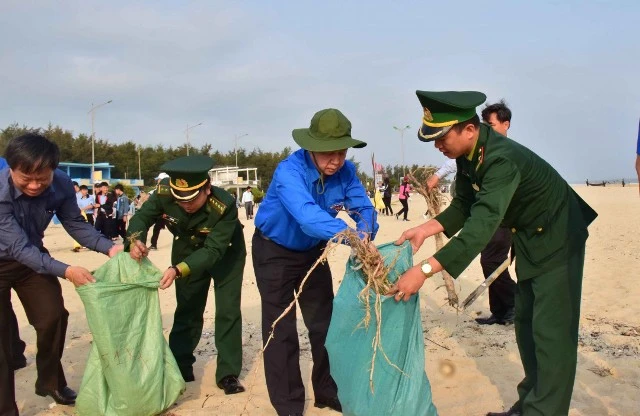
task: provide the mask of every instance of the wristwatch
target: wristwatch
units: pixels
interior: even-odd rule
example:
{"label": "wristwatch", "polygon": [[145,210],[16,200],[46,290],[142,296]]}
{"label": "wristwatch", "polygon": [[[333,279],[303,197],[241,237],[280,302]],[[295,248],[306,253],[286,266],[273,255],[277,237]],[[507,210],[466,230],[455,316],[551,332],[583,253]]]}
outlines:
{"label": "wristwatch", "polygon": [[169,268],[174,270],[176,274],[176,279],[177,279],[183,276],[182,275],[179,268],[175,266],[170,266]]}
{"label": "wristwatch", "polygon": [[432,267],[428,261],[427,260],[423,260],[421,264],[421,270],[425,277],[425,280],[429,278],[434,274],[432,271]]}

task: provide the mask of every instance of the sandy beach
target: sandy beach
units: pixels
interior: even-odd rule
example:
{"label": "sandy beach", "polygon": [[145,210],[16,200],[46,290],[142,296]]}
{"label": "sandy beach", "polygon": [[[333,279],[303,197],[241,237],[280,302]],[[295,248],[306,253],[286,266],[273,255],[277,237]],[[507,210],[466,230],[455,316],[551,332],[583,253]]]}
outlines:
{"label": "sandy beach", "polygon": [[[640,415],[640,287],[638,280],[640,265],[640,203],[637,186],[574,187],[600,215],[589,229],[583,287],[578,365],[570,415]],[[512,326],[478,326],[473,319],[480,314],[488,314],[488,293],[484,294],[471,308],[468,314],[461,314],[446,304],[446,296],[441,277],[437,275],[426,283],[421,292],[421,307],[425,340],[426,370],[439,414],[444,416],[477,415],[510,407],[516,399],[516,386],[523,374]],[[268,400],[260,354],[260,301],[250,255],[245,270],[242,296],[244,360],[241,378],[248,392],[227,397],[215,384],[215,354],[213,326],[214,296],[208,298],[203,335],[196,351],[195,382],[188,383],[186,392],[167,413],[177,415],[239,415],[244,410],[247,415],[276,415]],[[13,295],[13,303],[19,321],[22,338],[27,342],[27,367],[16,372],[16,398],[21,415],[69,415],[75,413],[73,407],[55,406],[50,398],[42,398],[34,394],[35,368],[35,332],[28,323],[19,300]],[[70,315],[63,363],[70,388],[79,389],[91,341],[83,305],[72,284],[62,280],[65,303]],[[45,243],[54,257],[71,264],[95,269],[108,260],[105,256],[84,250],[79,253],[71,252],[72,241],[61,226],[52,224],[46,231]],[[398,221],[392,216],[381,216],[377,244],[395,240],[403,230],[420,223],[427,206],[421,196],[415,195],[410,200],[409,222]],[[338,413],[313,407],[313,393],[310,387],[311,355],[304,325],[298,313],[298,325],[301,343],[301,366],[307,389],[305,414],[318,416]],[[483,280],[479,258],[456,280],[456,289],[462,300]],[[150,258],[161,270],[169,266],[171,234],[165,229],[161,234],[158,251],[151,252]],[[164,331],[167,337],[172,324],[175,299],[173,286],[160,293]],[[341,246],[330,258],[336,291],[342,278],[349,250]],[[415,256],[416,262],[434,253],[434,241],[430,238]],[[241,209],[247,250],[251,252],[251,237],[254,231],[253,222],[245,220]],[[452,374],[443,374],[439,368],[445,361],[456,369]],[[399,209],[399,203],[394,199],[394,210]]]}

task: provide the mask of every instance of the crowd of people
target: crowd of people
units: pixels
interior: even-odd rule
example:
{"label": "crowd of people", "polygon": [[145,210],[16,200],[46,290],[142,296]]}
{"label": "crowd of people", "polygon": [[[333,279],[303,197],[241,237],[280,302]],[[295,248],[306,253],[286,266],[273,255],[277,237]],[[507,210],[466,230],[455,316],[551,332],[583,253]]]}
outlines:
{"label": "crowd of people", "polygon": [[[31,133],[13,139],[5,151],[9,168],[0,170],[0,415],[17,415],[12,371],[24,363],[9,291],[15,289],[37,334],[36,394],[51,396],[58,404],[72,404],[77,394],[67,386],[61,363],[68,318],[58,276],[78,286],[95,282],[92,274],[83,267],[67,265],[52,258],[41,240],[54,212],[78,245],[112,256],[123,249],[138,261],[157,248],[157,235],[163,227],[173,234],[170,267],[164,271],[158,287],[165,290],[175,282],[177,304],[168,343],[185,381],[194,382],[195,349],[201,337],[208,292],[213,283],[215,300],[216,384],[227,395],[246,391],[240,380],[242,365],[242,333],[241,290],[247,254],[238,207],[245,206],[245,219],[255,221],[251,258],[261,299],[262,339],[266,345],[273,325],[299,292],[301,281],[333,236],[351,227],[337,215],[344,211],[354,222],[353,229],[371,249],[379,227],[378,213],[408,220],[411,186],[404,176],[397,195],[403,209],[393,214],[389,178],[378,184],[373,205],[347,156],[349,149],[366,147],[367,143],[353,137],[351,122],[339,109],[318,110],[306,128],[293,129],[292,136],[299,149],[278,164],[267,192],[254,218],[254,195],[248,186],[239,200],[210,181],[209,173],[214,161],[207,156],[187,156],[164,163],[154,191],[136,198],[131,205],[121,185],[110,192],[108,183],[100,183],[94,196],[82,185],[75,190],[69,177],[57,169],[60,154],[56,145],[41,135]],[[487,98],[481,92],[417,92],[423,116],[417,139],[431,143],[448,158],[456,161],[456,193],[450,205],[433,219],[402,232],[395,244],[410,241],[415,253],[429,236],[442,232],[451,240],[440,250],[403,273],[391,293],[399,303],[417,293],[427,279],[444,269],[456,279],[481,251],[482,270],[488,275],[510,255],[516,257],[517,284],[506,271],[490,289],[491,317],[478,319],[479,324],[514,324],[525,376],[518,386],[518,401],[507,411],[489,415],[567,415],[575,376],[580,297],[587,227],[597,215],[547,162],[525,147],[506,136],[512,114],[503,102],[483,108],[481,122],[476,110]],[[311,379],[315,407],[342,410],[324,344],[332,314],[333,289],[331,269],[326,261],[315,268],[297,302],[309,334],[313,364]],[[299,364],[300,349],[294,308],[278,322],[278,334],[264,352],[264,370],[269,398],[278,415],[303,415],[306,393]],[[440,172],[426,184],[432,189],[444,175]],[[153,227],[149,247],[146,234]],[[125,244],[115,244],[119,236]]]}

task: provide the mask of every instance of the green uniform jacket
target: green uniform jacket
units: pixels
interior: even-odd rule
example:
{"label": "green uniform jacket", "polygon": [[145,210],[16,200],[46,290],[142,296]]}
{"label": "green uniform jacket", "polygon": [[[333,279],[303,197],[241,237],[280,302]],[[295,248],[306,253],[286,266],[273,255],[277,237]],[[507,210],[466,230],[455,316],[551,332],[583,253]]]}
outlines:
{"label": "green uniform jacket", "polygon": [[[530,150],[518,143],[497,133],[488,125],[481,123],[479,137],[470,157],[462,156],[457,159],[456,195],[449,207],[435,218],[444,228],[445,235],[452,239],[434,256],[452,276],[458,277],[485,246],[501,224],[510,228],[513,234],[513,246],[517,260],[516,271],[519,281],[538,276],[564,263],[568,254],[585,241],[588,235],[587,226],[596,218],[597,213],[579,197],[561,176],[545,161]],[[458,236],[451,237],[462,229]]]}
{"label": "green uniform jacket", "polygon": [[[160,184],[157,189],[131,219],[126,234],[141,233],[138,239],[146,243],[148,229],[160,218],[164,219],[167,227],[174,236],[172,251],[172,264],[177,266],[184,277],[194,274],[200,275],[211,268],[215,263],[221,260],[230,247],[237,253],[246,253],[246,249],[241,224],[238,218],[238,213],[233,197],[223,189],[211,185],[211,193],[205,205],[197,212],[189,214],[182,209],[171,195],[168,185]],[[128,250],[129,241],[125,241],[125,249]]]}

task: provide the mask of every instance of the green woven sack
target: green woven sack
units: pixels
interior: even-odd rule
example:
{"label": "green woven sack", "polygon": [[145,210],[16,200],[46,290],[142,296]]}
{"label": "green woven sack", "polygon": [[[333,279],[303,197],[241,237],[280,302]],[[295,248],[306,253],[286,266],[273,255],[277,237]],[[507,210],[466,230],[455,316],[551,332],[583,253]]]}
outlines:
{"label": "green woven sack", "polygon": [[163,334],[158,288],[162,273],[146,258],[140,263],[130,258],[129,253],[122,252],[110,260],[95,272],[96,283],[80,286],[77,290],[84,304],[88,323],[93,336],[93,341],[76,404],[76,409],[79,415],[95,416],[99,415],[140,416],[159,414],[171,406],[185,389],[185,383]]}

